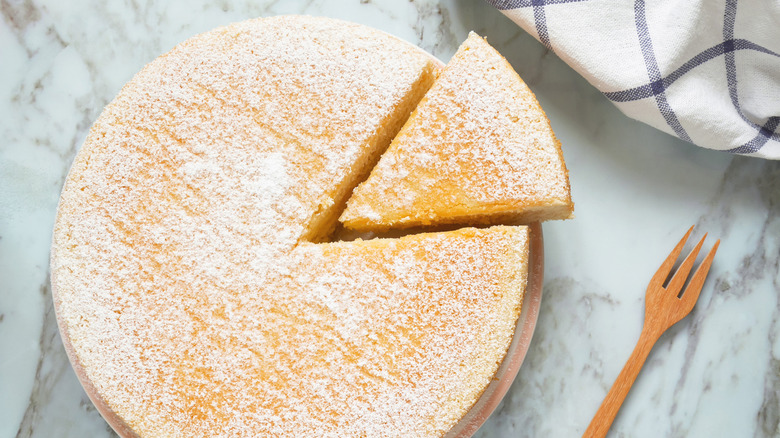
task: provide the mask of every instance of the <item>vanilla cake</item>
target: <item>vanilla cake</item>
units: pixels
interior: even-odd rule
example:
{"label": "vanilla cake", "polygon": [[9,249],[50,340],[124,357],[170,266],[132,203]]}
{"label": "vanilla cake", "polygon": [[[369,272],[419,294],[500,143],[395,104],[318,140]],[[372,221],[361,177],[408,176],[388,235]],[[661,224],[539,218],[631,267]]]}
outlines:
{"label": "vanilla cake", "polygon": [[437,437],[444,435],[473,405],[490,382],[507,351],[520,310],[528,274],[528,227],[498,226],[365,241],[315,243],[326,239],[354,186],[368,172],[438,75],[439,62],[415,47],[371,28],[330,19],[293,16],[258,19],[226,26],[188,40],[146,66],[122,90],[94,124],[71,169],[62,192],[54,232],[51,265],[55,307],[66,350],[86,390],[102,414],[121,435],[146,437],[261,436],[318,437],[364,436]]}
{"label": "vanilla cake", "polygon": [[340,219],[347,228],[361,230],[457,223],[482,223],[529,222],[569,218],[573,212],[568,174],[560,147],[547,118],[533,94],[507,61],[482,38],[472,32],[453,57],[394,140],[366,181],[357,187]]}

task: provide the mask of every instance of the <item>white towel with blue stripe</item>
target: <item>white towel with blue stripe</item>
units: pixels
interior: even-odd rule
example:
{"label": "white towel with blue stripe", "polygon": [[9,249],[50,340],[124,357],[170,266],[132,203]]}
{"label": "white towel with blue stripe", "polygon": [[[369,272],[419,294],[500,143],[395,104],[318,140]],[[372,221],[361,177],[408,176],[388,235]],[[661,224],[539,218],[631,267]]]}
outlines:
{"label": "white towel with blue stripe", "polygon": [[487,0],[571,66],[597,88],[625,114],[701,147],[770,159],[780,159],[780,0],[655,0],[651,1],[595,0]]}

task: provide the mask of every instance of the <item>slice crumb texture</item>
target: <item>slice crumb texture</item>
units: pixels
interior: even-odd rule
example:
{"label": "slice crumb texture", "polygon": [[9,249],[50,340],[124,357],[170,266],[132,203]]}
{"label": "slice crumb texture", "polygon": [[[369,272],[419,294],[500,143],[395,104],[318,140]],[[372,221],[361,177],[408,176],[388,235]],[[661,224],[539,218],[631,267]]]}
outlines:
{"label": "slice crumb texture", "polygon": [[505,59],[482,38],[472,32],[428,92],[365,182],[356,188],[340,219],[347,228],[358,230],[456,223],[503,223],[509,221],[529,222],[570,218],[573,208],[567,171],[559,143],[553,133],[548,120],[532,93]]}

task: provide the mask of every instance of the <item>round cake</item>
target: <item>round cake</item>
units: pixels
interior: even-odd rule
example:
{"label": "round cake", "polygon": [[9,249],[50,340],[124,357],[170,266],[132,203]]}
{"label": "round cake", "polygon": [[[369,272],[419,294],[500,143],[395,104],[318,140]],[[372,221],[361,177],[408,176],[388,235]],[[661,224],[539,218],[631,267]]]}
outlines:
{"label": "round cake", "polygon": [[442,64],[410,44],[368,27],[325,18],[289,16],[251,20],[223,27],[187,40],[140,71],[102,112],[77,155],[62,191],[54,233],[51,264],[55,307],[66,350],[85,388],[108,421],[121,435],[146,437],[259,436],[326,437],[360,436],[441,437],[469,411],[491,381],[510,345],[527,283],[529,231],[525,226],[500,226],[408,235],[400,238],[327,242],[353,188],[368,174],[438,75]]}

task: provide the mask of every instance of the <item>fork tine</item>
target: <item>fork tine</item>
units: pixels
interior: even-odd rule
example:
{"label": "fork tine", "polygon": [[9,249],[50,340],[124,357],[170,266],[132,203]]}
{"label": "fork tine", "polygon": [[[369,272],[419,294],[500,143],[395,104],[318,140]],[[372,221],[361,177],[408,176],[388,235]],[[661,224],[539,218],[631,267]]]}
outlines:
{"label": "fork tine", "polygon": [[681,289],[691,269],[707,235],[706,233],[684,260],[670,281],[666,288],[669,293],[678,296]]}
{"label": "fork tine", "polygon": [[717,240],[707,255],[693,275],[683,294],[683,298],[686,300],[691,300],[695,303],[701,290],[706,278],[716,252],[719,246],[720,240]]}
{"label": "fork tine", "polygon": [[648,285],[653,288],[661,288],[666,278],[667,278],[685,243],[688,239],[694,227],[692,226],[667,257],[654,275]]}

